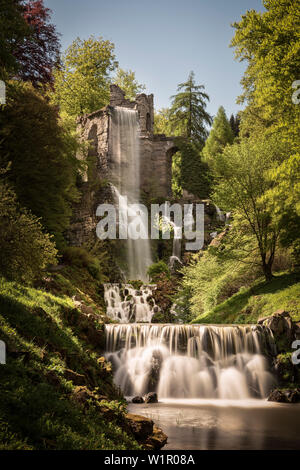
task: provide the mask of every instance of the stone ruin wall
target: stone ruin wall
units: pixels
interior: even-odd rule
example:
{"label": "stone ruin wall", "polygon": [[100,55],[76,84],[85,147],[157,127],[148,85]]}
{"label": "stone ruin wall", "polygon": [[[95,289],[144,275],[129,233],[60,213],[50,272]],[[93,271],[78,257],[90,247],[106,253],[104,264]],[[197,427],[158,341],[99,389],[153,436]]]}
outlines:
{"label": "stone ruin wall", "polygon": [[[172,196],[171,182],[172,178],[172,156],[177,150],[172,138],[168,138],[164,135],[153,135],[154,116],[153,95],[139,94],[134,101],[126,100],[125,93],[116,85],[111,85],[111,93],[110,104],[101,110],[79,117],[77,123],[82,140],[91,144],[87,155],[95,160],[95,174],[92,178],[99,182],[99,188],[89,180],[88,174],[83,174],[81,188],[82,196],[80,202],[74,205],[74,215],[67,236],[70,243],[74,245],[81,245],[95,236],[95,229],[97,222],[96,215],[96,208],[100,203],[112,201],[111,189],[104,183],[111,180],[111,170],[113,166],[113,157],[111,151],[111,118],[113,107],[120,106],[137,110],[139,115],[141,164],[140,172],[141,178],[141,193],[152,198],[158,197],[169,201]],[[79,160],[85,157],[78,155]]]}

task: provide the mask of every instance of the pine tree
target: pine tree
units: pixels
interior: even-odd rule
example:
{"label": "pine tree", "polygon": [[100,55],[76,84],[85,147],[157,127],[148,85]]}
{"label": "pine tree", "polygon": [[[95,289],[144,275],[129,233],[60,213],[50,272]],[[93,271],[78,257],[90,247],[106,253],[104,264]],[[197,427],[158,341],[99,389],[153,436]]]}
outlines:
{"label": "pine tree", "polygon": [[[232,144],[234,139],[234,134],[231,126],[226,116],[225,109],[221,106],[218,111],[217,115],[214,119],[212,129],[206,142],[203,150],[203,154],[207,162],[213,164],[214,159],[223,152],[224,149],[227,144]],[[232,116],[234,121],[235,121],[234,117]]]}
{"label": "pine tree", "polygon": [[170,111],[170,120],[172,129],[176,130],[180,130],[181,135],[189,140],[197,143],[203,146],[208,134],[206,127],[206,125],[211,125],[212,119],[210,115],[205,110],[207,105],[206,102],[209,101],[209,96],[204,91],[204,86],[195,84],[194,72],[191,72],[186,82],[179,84],[177,89],[178,93],[171,97],[172,101],[172,105]]}
{"label": "pine tree", "polygon": [[231,114],[231,116],[229,120],[229,123],[233,133],[234,137],[238,137],[240,128],[240,119],[239,114],[235,114],[237,115],[235,117],[234,114]]}

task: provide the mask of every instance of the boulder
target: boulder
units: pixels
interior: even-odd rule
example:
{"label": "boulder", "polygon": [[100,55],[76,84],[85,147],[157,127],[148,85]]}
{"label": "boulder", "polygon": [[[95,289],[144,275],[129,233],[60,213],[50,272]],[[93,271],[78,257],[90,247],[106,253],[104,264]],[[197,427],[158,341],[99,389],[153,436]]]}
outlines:
{"label": "boulder", "polygon": [[153,431],[152,435],[148,437],[145,444],[145,448],[151,450],[158,450],[162,448],[167,442],[167,435],[159,428],[155,425],[153,427]]}
{"label": "boulder", "polygon": [[279,351],[284,351],[290,348],[292,343],[295,338],[295,328],[291,318],[288,312],[284,310],[277,310],[271,316],[260,318],[257,323],[267,327],[272,331]]}
{"label": "boulder", "polygon": [[300,390],[299,388],[297,389],[282,389],[284,390],[277,389],[273,390],[270,394],[268,398],[268,401],[272,401],[282,403],[299,403],[300,401]]}
{"label": "boulder", "polygon": [[134,403],[139,404],[144,403],[144,399],[140,396],[136,396],[132,398],[132,403]]}
{"label": "boulder", "polygon": [[154,424],[152,420],[148,418],[134,414],[128,413],[126,416],[126,420],[130,430],[137,440],[138,442],[146,440],[152,433],[153,431],[153,426]]}
{"label": "boulder", "polygon": [[160,428],[155,425],[151,419],[141,416],[129,413],[125,415],[128,430],[132,433],[139,444],[146,450],[159,450],[166,444],[167,440],[167,436]]}
{"label": "boulder", "polygon": [[158,403],[158,400],[157,393],[153,392],[149,392],[151,393],[146,394],[144,398],[145,403]]}

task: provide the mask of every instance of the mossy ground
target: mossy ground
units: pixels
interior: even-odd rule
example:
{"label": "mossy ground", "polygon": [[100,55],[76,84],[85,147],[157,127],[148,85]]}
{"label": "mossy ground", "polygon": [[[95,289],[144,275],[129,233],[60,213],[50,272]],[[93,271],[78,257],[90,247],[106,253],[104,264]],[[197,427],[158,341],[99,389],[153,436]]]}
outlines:
{"label": "mossy ground", "polygon": [[192,323],[217,323],[221,324],[236,323],[240,323],[244,324],[257,322],[258,318],[270,315],[279,309],[284,309],[289,312],[294,322],[300,320],[300,273],[283,273],[277,275],[269,282],[259,280],[248,288],[242,288],[235,294],[209,311],[202,314],[192,321]]}
{"label": "mossy ground", "polygon": [[[72,281],[71,271],[50,274],[51,280],[46,281],[47,287],[52,283],[55,293],[39,288],[27,287],[0,278],[0,339],[6,343],[7,351],[6,364],[0,364],[0,449],[135,449],[140,447],[131,435],[127,434],[124,425],[124,401],[113,384],[111,372],[108,363],[100,360],[104,344],[97,340],[103,336],[101,321],[85,319],[75,307],[70,295],[82,292],[84,300],[97,307],[96,311],[101,311],[101,306],[97,305],[97,289],[86,290],[88,279],[79,279],[79,271]],[[66,369],[82,375],[86,388],[107,398],[98,402],[92,400],[83,405],[74,400],[75,383],[66,376]],[[91,328],[95,335],[95,341],[90,341]],[[100,412],[104,409],[110,413]]]}

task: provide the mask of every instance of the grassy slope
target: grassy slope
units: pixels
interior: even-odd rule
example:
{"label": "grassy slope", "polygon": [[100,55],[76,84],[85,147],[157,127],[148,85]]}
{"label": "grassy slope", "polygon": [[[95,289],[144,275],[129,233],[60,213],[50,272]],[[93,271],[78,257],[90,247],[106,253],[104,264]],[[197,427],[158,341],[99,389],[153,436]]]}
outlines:
{"label": "grassy slope", "polygon": [[283,273],[275,276],[271,282],[267,283],[261,280],[256,282],[249,288],[243,288],[237,293],[211,310],[197,317],[192,323],[255,323],[258,318],[269,315],[279,309],[285,309],[290,313],[294,321],[300,321],[300,274],[289,274]]}
{"label": "grassy slope", "polygon": [[[7,364],[0,367],[0,449],[131,449],[138,448],[136,441],[124,432],[124,404],[113,384],[109,367],[102,359],[98,362],[103,346],[103,325],[95,320],[91,320],[75,309],[71,298],[63,294],[63,286],[74,293],[78,293],[77,279],[74,284],[62,274],[51,275],[46,284],[57,290],[56,295],[41,289],[29,288],[0,279],[0,339],[5,341],[7,348]],[[82,405],[76,398],[76,385],[66,374],[67,369],[81,375],[87,388],[98,394],[99,400],[92,400]],[[91,291],[85,296],[90,298],[92,303],[96,300],[97,292]],[[83,291],[84,281],[79,285]]]}

